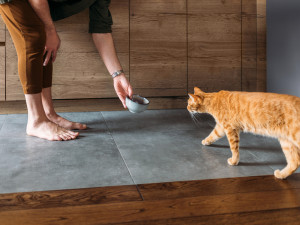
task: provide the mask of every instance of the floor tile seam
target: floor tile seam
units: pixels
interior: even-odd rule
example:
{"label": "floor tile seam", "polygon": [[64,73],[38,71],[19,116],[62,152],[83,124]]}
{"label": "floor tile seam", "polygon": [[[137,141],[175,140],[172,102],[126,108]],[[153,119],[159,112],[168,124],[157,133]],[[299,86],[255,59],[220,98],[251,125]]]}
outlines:
{"label": "floor tile seam", "polygon": [[[140,130],[137,131],[145,131],[151,133],[163,132],[164,133],[171,133],[175,131],[199,131],[196,129],[176,129],[160,130],[158,131],[154,129],[152,130],[147,129],[143,130],[144,129]],[[111,133],[115,133],[117,132],[113,131],[110,130]]]}
{"label": "floor tile seam", "polygon": [[0,132],[2,129],[2,128],[6,122],[7,120],[7,114],[4,115],[6,115],[4,121],[3,120],[2,124],[0,128]]}
{"label": "floor tile seam", "polygon": [[0,127],[0,133],[4,125],[5,121],[6,120],[4,120]]}
{"label": "floor tile seam", "polygon": [[106,127],[108,130],[111,137],[115,144],[122,159],[125,165],[130,176],[132,181],[136,188],[142,200],[144,201],[143,195],[142,194],[138,186],[135,181],[131,172],[128,166],[126,160],[125,162],[124,156],[123,156],[117,143],[115,140],[115,139],[112,132],[110,130],[106,120],[104,116],[101,111],[101,114],[104,120]]}
{"label": "floor tile seam", "polygon": [[[253,157],[257,160],[255,161],[259,163],[260,161],[259,162],[259,157],[256,156],[252,151],[248,150],[246,151],[253,156]],[[265,166],[270,168],[270,169],[274,171],[275,169],[269,165],[265,165]]]}
{"label": "floor tile seam", "polygon": [[130,176],[133,183],[137,188],[138,189],[137,185],[134,179],[133,178],[132,174],[122,154],[117,143],[116,144],[115,138],[114,138],[112,133],[109,128],[106,120],[101,110],[101,114],[105,123],[106,127],[109,132],[109,134],[111,137],[114,143],[117,148],[120,155],[124,163],[124,165],[125,165]]}

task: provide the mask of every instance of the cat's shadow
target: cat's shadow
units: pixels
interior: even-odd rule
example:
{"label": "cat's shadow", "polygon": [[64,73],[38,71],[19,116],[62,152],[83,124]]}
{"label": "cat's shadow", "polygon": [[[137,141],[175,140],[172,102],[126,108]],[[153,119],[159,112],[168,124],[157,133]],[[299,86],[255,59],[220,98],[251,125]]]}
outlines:
{"label": "cat's shadow", "polygon": [[[255,150],[260,150],[266,152],[270,152],[281,151],[280,145],[279,147],[275,146],[269,147],[262,147],[264,148],[260,147],[252,146],[251,147],[247,146],[240,146],[240,150],[250,150],[248,151]],[[206,147],[219,148],[230,148],[230,146],[228,145],[212,144],[209,146]]]}
{"label": "cat's shadow", "polygon": [[[240,161],[238,165],[241,166],[278,166],[284,166],[286,163],[284,159],[284,156],[282,156],[282,160],[278,161],[263,161],[259,162],[255,161],[249,162],[244,162]],[[281,150],[279,146],[279,149],[273,147],[271,148],[266,148],[248,147],[242,147],[244,146],[240,147],[240,150],[250,150],[248,151],[255,150],[260,150],[264,152],[273,152],[278,150],[279,151]],[[213,144],[208,147],[219,148],[223,148],[221,149],[228,148],[229,151],[229,145],[228,145]]]}

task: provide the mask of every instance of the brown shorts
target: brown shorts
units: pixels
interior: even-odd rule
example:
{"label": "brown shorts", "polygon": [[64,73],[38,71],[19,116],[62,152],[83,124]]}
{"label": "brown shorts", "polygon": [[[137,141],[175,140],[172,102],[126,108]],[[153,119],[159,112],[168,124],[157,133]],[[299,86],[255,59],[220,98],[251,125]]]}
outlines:
{"label": "brown shorts", "polygon": [[25,94],[31,94],[40,93],[43,88],[51,87],[52,83],[52,62],[49,62],[47,66],[43,66],[44,57],[43,56],[46,40],[46,36],[44,26],[41,20],[36,14],[27,0],[13,0],[12,2],[3,4],[0,5],[0,12],[3,19],[13,40],[18,56],[18,70],[23,90]]}

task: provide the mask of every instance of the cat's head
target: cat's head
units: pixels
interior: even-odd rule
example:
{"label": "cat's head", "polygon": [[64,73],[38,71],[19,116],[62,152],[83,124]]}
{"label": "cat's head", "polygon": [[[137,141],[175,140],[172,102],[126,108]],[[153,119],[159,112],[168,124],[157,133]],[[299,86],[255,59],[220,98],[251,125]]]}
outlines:
{"label": "cat's head", "polygon": [[187,107],[188,111],[192,113],[204,113],[206,112],[205,105],[203,105],[205,96],[205,93],[197,87],[195,87],[194,90],[194,94],[189,94],[188,106]]}

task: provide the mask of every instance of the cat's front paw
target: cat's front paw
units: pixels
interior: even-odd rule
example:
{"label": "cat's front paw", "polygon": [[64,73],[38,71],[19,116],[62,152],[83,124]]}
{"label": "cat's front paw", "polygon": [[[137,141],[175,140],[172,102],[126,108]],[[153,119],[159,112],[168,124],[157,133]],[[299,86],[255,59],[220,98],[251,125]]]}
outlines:
{"label": "cat's front paw", "polygon": [[283,174],[279,171],[281,170],[275,170],[274,172],[274,176],[279,179],[285,179],[286,177],[282,175]]}
{"label": "cat's front paw", "polygon": [[237,160],[235,161],[231,158],[230,157],[227,161],[229,165],[233,166],[238,165],[239,161]]}
{"label": "cat's front paw", "polygon": [[202,145],[206,145],[207,146],[213,144],[205,139],[203,140],[202,141]]}

